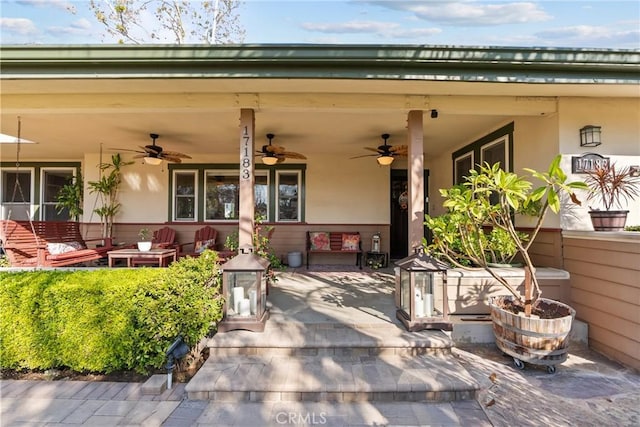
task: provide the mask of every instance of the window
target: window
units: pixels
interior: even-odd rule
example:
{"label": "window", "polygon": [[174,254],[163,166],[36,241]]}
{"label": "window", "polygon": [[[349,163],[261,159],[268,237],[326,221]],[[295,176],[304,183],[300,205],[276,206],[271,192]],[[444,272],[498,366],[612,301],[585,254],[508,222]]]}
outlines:
{"label": "window", "polygon": [[2,219],[26,220],[35,219],[50,221],[66,221],[70,219],[69,213],[66,209],[58,213],[56,207],[58,195],[62,187],[70,182],[80,172],[80,163],[74,162],[50,162],[44,163],[24,162],[18,170],[11,162],[1,162],[0,167],[0,187],[1,215]]}
{"label": "window", "polygon": [[33,174],[33,169],[22,169],[18,171],[9,169],[4,169],[1,174],[2,180],[1,190],[2,192],[1,198],[2,202],[2,219],[26,220],[32,216],[31,207],[32,196],[33,190],[32,186],[33,180],[32,178]]}
{"label": "window", "polygon": [[465,177],[474,166],[474,152],[469,152],[455,159],[454,160],[454,184],[460,184],[465,181]]}
{"label": "window", "polygon": [[175,213],[174,220],[179,221],[196,221],[196,171],[177,171],[174,175],[174,184],[173,188],[174,198],[173,210]]}
{"label": "window", "polygon": [[[170,165],[172,183],[172,221],[237,221],[239,217],[239,170],[237,165],[201,165],[197,164],[179,165]],[[255,214],[270,222],[281,221],[302,221],[303,208],[299,200],[299,196],[304,178],[304,165],[289,165],[268,168],[256,164],[254,190]]]}
{"label": "window", "polygon": [[300,207],[299,200],[300,176],[299,172],[289,171],[278,171],[276,175],[277,177],[277,221],[300,221]]}
{"label": "window", "polygon": [[66,221],[71,219],[67,207],[59,213],[56,207],[58,195],[61,189],[66,185],[72,183],[74,175],[73,169],[42,169],[42,194],[41,198],[42,202],[42,207],[40,211],[40,216],[42,220],[51,221]]}
{"label": "window", "polygon": [[512,171],[513,135],[515,124],[511,123],[503,127],[468,145],[457,151],[452,154],[453,166],[453,178],[454,184],[459,184],[464,182],[469,170],[474,168],[477,169],[486,162],[492,165],[499,161],[500,167],[506,171]]}

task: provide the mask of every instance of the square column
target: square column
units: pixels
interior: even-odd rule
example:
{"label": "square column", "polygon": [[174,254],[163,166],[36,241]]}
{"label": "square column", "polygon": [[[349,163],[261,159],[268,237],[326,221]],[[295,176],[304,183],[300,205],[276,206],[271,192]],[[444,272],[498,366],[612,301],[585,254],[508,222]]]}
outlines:
{"label": "square column", "polygon": [[423,111],[419,110],[413,110],[408,113],[408,138],[407,142],[408,148],[408,194],[409,198],[408,203],[408,254],[414,253],[416,247],[421,246],[424,235],[424,163],[423,140]]}

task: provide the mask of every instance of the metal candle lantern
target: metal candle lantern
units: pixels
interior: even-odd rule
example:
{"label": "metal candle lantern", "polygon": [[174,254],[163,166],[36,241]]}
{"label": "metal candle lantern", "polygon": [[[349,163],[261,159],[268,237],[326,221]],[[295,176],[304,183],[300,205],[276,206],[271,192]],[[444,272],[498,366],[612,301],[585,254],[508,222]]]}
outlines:
{"label": "metal candle lantern", "polygon": [[243,252],[233,258],[221,266],[223,274],[223,294],[225,301],[223,312],[223,318],[218,327],[218,332],[225,332],[230,330],[241,329],[257,332],[262,332],[269,315],[266,305],[267,293],[267,270],[270,265],[269,261],[252,253],[250,248],[242,248]]}
{"label": "metal candle lantern", "polygon": [[[406,258],[396,262],[396,304],[397,308],[396,316],[410,332],[426,329],[433,329],[452,330],[452,325],[449,320],[447,290],[447,271],[449,265],[425,254],[422,248],[418,248],[415,253]],[[435,277],[442,274],[442,289],[438,290],[435,286]]]}
{"label": "metal candle lantern", "polygon": [[376,232],[372,237],[372,244],[371,249],[372,247],[372,252],[379,253],[381,248],[381,236],[379,232]]}

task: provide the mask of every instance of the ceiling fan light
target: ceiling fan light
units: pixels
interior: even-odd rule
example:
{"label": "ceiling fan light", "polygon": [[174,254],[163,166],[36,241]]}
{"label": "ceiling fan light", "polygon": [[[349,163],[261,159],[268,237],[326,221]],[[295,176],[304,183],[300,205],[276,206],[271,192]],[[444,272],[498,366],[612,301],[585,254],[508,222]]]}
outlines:
{"label": "ceiling fan light", "polygon": [[147,156],[146,155],[143,159],[144,163],[151,165],[155,165],[156,166],[161,164],[162,163],[162,159],[157,157]]}
{"label": "ceiling fan light", "polygon": [[379,165],[383,166],[387,166],[391,165],[394,159],[394,157],[389,155],[381,155],[376,158]]}
{"label": "ceiling fan light", "polygon": [[278,158],[276,156],[270,155],[266,155],[262,156],[262,162],[266,165],[272,166],[276,164],[278,162]]}

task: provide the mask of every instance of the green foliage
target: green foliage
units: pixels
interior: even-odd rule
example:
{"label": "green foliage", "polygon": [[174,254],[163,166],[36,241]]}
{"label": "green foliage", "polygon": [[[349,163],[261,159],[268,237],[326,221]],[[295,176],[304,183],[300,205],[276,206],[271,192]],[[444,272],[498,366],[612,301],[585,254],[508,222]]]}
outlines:
{"label": "green foliage", "polygon": [[83,202],[84,194],[83,179],[81,173],[78,171],[77,175],[71,179],[69,183],[65,184],[60,190],[57,196],[56,210],[59,214],[65,209],[67,209],[71,218],[75,220],[79,220],[79,216],[83,214]]}
{"label": "green foliage", "polygon": [[[523,299],[516,290],[490,267],[489,263],[511,261],[517,255],[533,271],[533,264],[528,252],[539,231],[548,210],[559,212],[562,192],[568,194],[574,203],[579,203],[573,192],[574,189],[586,189],[585,183],[579,182],[567,182],[567,177],[560,167],[561,156],[557,156],[551,163],[547,172],[540,173],[530,169],[525,169],[544,184],[534,190],[532,183],[525,178],[501,169],[498,163],[492,165],[486,164],[478,171],[472,170],[464,183],[449,189],[441,189],[440,193],[445,199],[443,206],[449,210],[445,215],[438,217],[425,216],[425,224],[432,230],[433,242],[427,249],[457,266],[463,268],[473,265],[482,267],[519,299]],[[533,216],[537,218],[537,222],[532,233],[528,234],[517,231],[515,227],[515,215]],[[536,276],[532,276],[537,298],[541,295]]]}
{"label": "green foliage", "polygon": [[143,227],[145,228],[141,228],[138,233],[138,237],[142,240],[140,241],[147,241],[151,236],[151,232],[149,228]]}
{"label": "green foliage", "polygon": [[116,269],[85,271],[33,271],[13,273],[0,272],[0,304],[2,308],[0,315],[0,362],[3,368],[49,369],[67,367],[77,371],[108,372],[131,369],[144,373],[153,368],[161,368],[166,361],[164,351],[180,334],[190,346],[197,344],[222,317],[222,301],[220,295],[221,278],[217,266],[217,254],[206,250],[199,258],[185,258],[168,268]]}
{"label": "green foliage", "polygon": [[89,181],[88,185],[91,193],[97,193],[100,199],[101,206],[93,210],[101,218],[103,230],[103,237],[112,237],[113,225],[116,215],[120,212],[121,205],[118,201],[118,196],[120,187],[122,180],[122,168],[134,162],[123,162],[119,152],[111,156],[111,163],[103,163],[99,165],[101,172],[101,178],[97,181]]}
{"label": "green foliage", "polygon": [[640,231],[640,225],[632,225],[624,227],[624,231]]}

